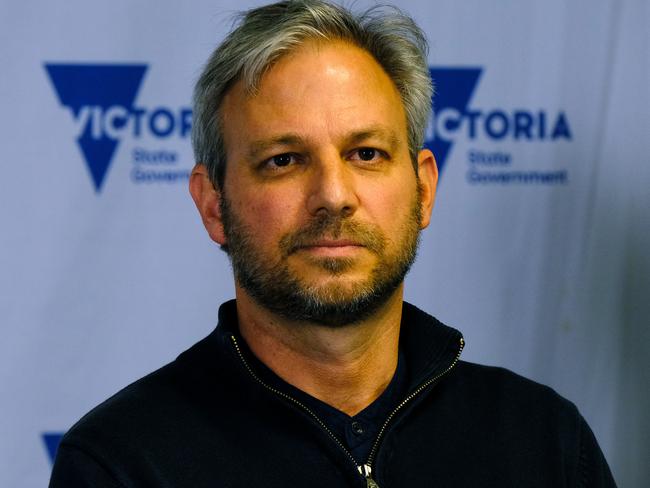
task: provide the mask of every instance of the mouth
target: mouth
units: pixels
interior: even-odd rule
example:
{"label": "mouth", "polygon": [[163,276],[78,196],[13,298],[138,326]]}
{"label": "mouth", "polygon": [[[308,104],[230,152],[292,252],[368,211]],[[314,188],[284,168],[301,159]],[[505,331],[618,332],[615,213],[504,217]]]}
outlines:
{"label": "mouth", "polygon": [[302,244],[295,250],[308,253],[315,256],[328,257],[349,257],[367,247],[357,241],[345,239],[340,240],[336,239],[322,239],[312,242]]}
{"label": "mouth", "polygon": [[363,247],[363,245],[356,241],[348,239],[323,239],[304,244],[300,247],[347,247],[351,246],[356,247]]}
{"label": "mouth", "polygon": [[307,223],[304,227],[290,234],[284,235],[280,243],[280,247],[285,257],[295,253],[310,256],[314,258],[343,258],[350,259],[357,258],[360,253],[367,252],[379,254],[384,247],[384,238],[379,230],[370,225],[340,217],[329,217]]}

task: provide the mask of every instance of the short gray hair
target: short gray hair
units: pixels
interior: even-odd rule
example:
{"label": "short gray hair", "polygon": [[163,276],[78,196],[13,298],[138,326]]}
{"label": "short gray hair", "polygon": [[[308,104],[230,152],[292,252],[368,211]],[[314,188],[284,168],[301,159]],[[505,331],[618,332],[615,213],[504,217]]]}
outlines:
{"label": "short gray hair", "polygon": [[375,6],[358,15],[340,6],[321,0],[286,0],[242,13],[238,25],[215,50],[206,64],[194,90],[192,142],[196,161],[206,165],[211,181],[217,188],[222,189],[225,177],[226,158],[220,110],[225,95],[234,84],[241,80],[249,93],[254,93],[263,74],[277,61],[309,40],[346,41],[370,53],[392,80],[401,96],[407,122],[409,152],[415,167],[418,152],[423,146],[425,128],[430,115],[433,88],[427,65],[427,44],[424,34],[411,18],[395,7]]}

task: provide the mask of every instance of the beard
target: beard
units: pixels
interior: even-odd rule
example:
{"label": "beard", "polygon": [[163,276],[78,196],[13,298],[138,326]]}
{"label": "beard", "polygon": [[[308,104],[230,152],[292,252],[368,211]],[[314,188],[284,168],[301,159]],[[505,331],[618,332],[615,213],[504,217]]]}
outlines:
{"label": "beard", "polygon": [[[421,218],[420,198],[421,188],[418,181],[417,191],[407,219],[398,231],[397,241],[393,243],[392,252],[386,250],[387,239],[379,229],[369,224],[358,222],[347,216],[323,214],[315,217],[298,230],[283,235],[278,244],[279,256],[275,261],[257,245],[254,232],[241,221],[232,209],[229,201],[223,191],[220,203],[221,213],[227,245],[222,247],[229,255],[237,283],[261,306],[283,318],[296,322],[306,322],[334,328],[354,324],[371,316],[381,308],[401,284],[415,259],[419,242]],[[351,284],[335,281],[326,285],[310,285],[289,268],[288,257],[323,238],[351,240],[376,256],[376,263],[366,278]],[[339,276],[355,266],[356,259],[348,257],[310,257],[309,261],[333,277]]]}

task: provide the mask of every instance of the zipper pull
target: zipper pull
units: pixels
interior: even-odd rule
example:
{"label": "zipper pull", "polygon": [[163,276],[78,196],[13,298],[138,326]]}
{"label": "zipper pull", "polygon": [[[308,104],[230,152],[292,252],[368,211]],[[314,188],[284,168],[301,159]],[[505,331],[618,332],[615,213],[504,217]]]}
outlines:
{"label": "zipper pull", "polygon": [[358,469],[361,474],[365,477],[367,485],[367,488],[379,488],[379,485],[371,478],[372,470],[371,465],[365,464],[362,466],[358,466]]}

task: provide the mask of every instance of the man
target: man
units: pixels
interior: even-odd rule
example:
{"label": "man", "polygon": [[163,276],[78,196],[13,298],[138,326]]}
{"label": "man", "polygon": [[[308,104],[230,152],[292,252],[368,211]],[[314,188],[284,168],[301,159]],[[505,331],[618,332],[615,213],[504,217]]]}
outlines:
{"label": "man", "polygon": [[395,10],[373,10],[360,16],[319,0],[285,1],[250,11],[211,57],[196,87],[193,138],[197,162],[189,188],[210,237],[231,256],[237,300],[221,305],[218,329],[170,364],[124,389],[91,412],[67,433],[60,446],[50,486],[334,487],[493,486],[614,486],[613,479],[591,432],[573,405],[546,388],[501,369],[483,367],[459,361],[464,341],[459,333],[403,301],[403,279],[414,259],[420,230],[429,224],[438,176],[433,154],[422,147],[431,94],[423,35],[411,20]]}

